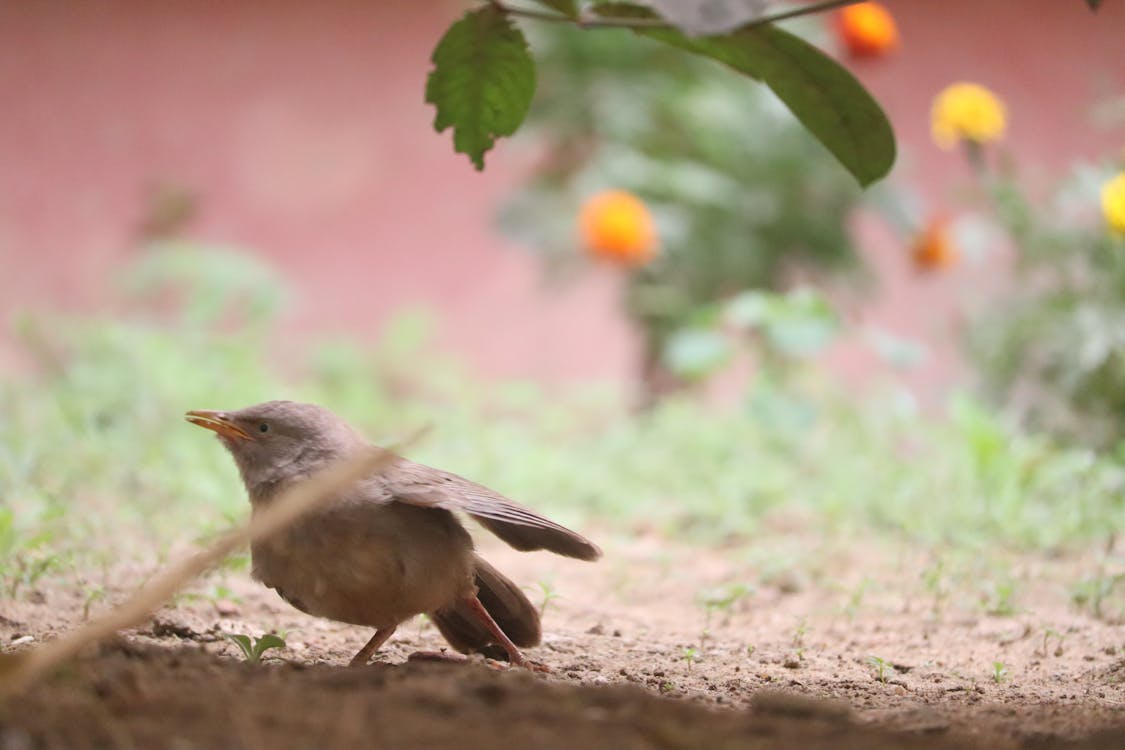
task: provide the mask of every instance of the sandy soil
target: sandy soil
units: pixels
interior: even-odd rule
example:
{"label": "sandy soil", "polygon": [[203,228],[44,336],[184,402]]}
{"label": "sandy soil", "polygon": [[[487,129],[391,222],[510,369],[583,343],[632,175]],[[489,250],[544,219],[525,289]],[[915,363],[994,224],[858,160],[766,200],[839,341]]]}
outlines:
{"label": "sandy soil", "polygon": [[[793,536],[766,555],[744,542],[702,551],[643,534],[607,545],[607,559],[594,565],[511,551],[481,539],[485,555],[542,600],[544,582],[554,594],[546,604],[543,645],[528,654],[553,670],[544,677],[477,661],[465,666],[406,661],[414,650],[441,648],[441,638],[422,618],[402,628],[373,665],[357,670],[343,666],[370,634],[365,630],[304,616],[239,572],[212,577],[146,625],[101,648],[0,708],[0,749],[32,747],[298,747],[302,746],[495,747],[499,741],[519,747],[898,747],[907,736],[912,747],[1044,747],[1080,741],[1084,747],[1125,748],[1125,625],[1074,607],[1067,584],[1092,565],[1093,556],[1010,558],[1004,565],[1018,594],[998,595],[968,570],[943,580],[926,552]],[[81,621],[86,609],[96,612],[137,584],[136,580],[90,604],[90,581],[41,587],[19,601],[0,602],[0,640],[5,648],[27,648]],[[224,633],[258,634],[282,631],[288,646],[260,665],[245,664]]]}

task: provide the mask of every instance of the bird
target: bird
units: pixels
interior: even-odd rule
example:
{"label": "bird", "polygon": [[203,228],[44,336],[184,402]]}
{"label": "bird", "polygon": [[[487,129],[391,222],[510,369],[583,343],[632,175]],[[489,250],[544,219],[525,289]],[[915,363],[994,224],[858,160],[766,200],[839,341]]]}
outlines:
{"label": "bird", "polygon": [[[544,550],[585,561],[596,561],[603,553],[593,541],[486,487],[457,475],[395,455],[391,463],[274,535],[251,543],[251,575],[301,612],[376,630],[351,661],[352,665],[366,664],[402,623],[425,613],[452,647],[463,654],[478,652],[532,670],[546,670],[526,659],[519,648],[537,646],[541,639],[540,614],[519,587],[475,552],[473,541],[458,514],[468,515],[513,548],[523,551]],[[274,400],[232,411],[196,410],[186,412],[186,421],[213,431],[232,456],[243,481],[253,513],[266,508],[274,498],[332,464],[373,447],[341,417],[317,404]]]}

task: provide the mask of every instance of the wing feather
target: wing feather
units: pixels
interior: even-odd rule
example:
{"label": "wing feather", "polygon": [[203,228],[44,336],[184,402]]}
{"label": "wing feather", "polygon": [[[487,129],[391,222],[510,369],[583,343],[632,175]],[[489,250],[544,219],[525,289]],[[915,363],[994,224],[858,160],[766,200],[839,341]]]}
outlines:
{"label": "wing feather", "polygon": [[434,507],[468,514],[497,536],[515,548],[521,550],[545,549],[563,555],[585,560],[597,560],[601,555],[601,550],[585,537],[483,486],[459,476],[401,458],[378,478],[383,483],[390,500],[426,507]]}

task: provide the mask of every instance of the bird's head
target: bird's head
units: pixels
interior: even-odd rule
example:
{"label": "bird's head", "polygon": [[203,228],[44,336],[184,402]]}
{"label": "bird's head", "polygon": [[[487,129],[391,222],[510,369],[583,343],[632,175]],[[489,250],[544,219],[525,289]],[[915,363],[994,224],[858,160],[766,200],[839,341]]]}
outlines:
{"label": "bird's head", "polygon": [[234,411],[195,410],[185,413],[187,421],[215,432],[220,440],[231,453],[252,498],[263,495],[289,480],[303,478],[363,447],[366,442],[346,422],[325,408],[312,404],[284,401],[270,401]]}

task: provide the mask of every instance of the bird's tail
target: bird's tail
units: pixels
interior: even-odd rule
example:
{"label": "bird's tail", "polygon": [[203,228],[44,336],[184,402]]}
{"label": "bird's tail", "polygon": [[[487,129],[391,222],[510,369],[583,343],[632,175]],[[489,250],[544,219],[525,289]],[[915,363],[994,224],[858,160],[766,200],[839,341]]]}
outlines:
{"label": "bird's tail", "polygon": [[[526,596],[516,585],[480,556],[475,556],[475,582],[478,588],[478,599],[491,616],[513,643],[520,647],[536,646],[542,638],[539,613]],[[507,659],[507,653],[495,643],[495,639],[466,603],[458,602],[455,606],[429,613],[428,616],[448,642],[458,651],[463,653],[478,652],[495,659]]]}

